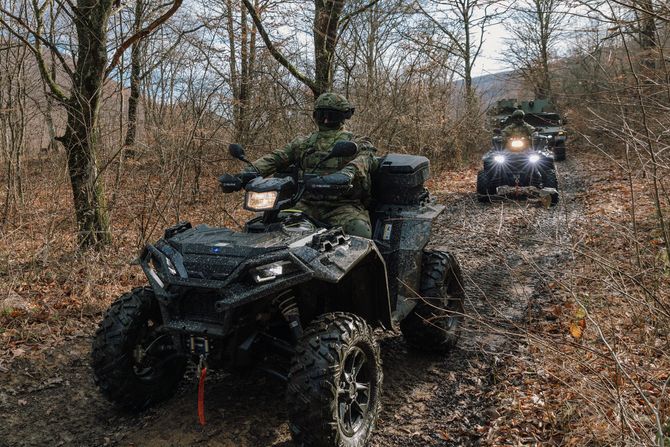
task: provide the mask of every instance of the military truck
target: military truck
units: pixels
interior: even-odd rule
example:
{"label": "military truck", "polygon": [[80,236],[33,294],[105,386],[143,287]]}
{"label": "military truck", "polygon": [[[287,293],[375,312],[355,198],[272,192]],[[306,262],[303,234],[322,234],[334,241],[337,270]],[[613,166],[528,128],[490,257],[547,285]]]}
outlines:
{"label": "military truck", "polygon": [[564,120],[550,101],[545,99],[537,99],[525,101],[517,101],[517,99],[503,99],[497,101],[495,106],[491,110],[490,114],[493,127],[502,128],[509,124],[509,118],[515,109],[522,109],[526,114],[524,118],[525,121],[536,128],[539,134],[548,138],[548,144],[549,148],[553,153],[555,162],[565,160],[566,156],[566,144],[567,136],[564,127]]}

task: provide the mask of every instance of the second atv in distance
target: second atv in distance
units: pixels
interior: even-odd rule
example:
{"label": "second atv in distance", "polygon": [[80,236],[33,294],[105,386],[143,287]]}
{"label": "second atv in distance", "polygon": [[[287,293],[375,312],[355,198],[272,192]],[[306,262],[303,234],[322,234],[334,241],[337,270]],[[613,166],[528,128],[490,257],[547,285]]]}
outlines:
{"label": "second atv in distance", "polygon": [[525,122],[535,127],[537,132],[541,135],[547,137],[547,146],[553,153],[555,161],[562,161],[566,159],[566,155],[567,133],[565,128],[566,120],[557,110],[557,109],[548,99],[536,99],[520,101],[516,99],[500,99],[496,103],[488,112],[493,128],[507,126],[511,121],[511,117],[515,110],[521,110],[525,112]]}
{"label": "second atv in distance", "polygon": [[492,141],[492,149],[483,156],[483,169],[478,172],[477,179],[477,193],[479,202],[490,202],[493,197],[538,197],[547,205],[556,205],[559,199],[558,190],[558,185],[553,156],[547,149],[547,138],[534,133],[532,137],[517,137],[505,138],[497,128]]}

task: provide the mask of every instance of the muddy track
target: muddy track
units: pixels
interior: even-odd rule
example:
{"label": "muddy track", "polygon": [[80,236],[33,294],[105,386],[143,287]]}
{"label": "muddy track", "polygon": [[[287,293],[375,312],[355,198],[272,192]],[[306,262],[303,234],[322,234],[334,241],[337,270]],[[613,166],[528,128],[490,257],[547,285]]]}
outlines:
{"label": "muddy track", "polygon": [[[565,242],[569,236],[569,223],[581,210],[578,195],[582,187],[578,172],[578,161],[573,157],[558,165],[562,197],[558,208],[549,210],[524,202],[477,203],[474,193],[453,194],[437,191],[437,199],[448,207],[436,226],[433,246],[446,248],[457,255],[462,264],[468,296],[466,306],[467,319],[459,348],[446,357],[421,355],[408,350],[398,332],[383,334],[381,342],[385,373],[384,405],[379,424],[371,443],[372,447],[488,445],[486,435],[500,403],[494,397],[498,372],[522,345],[522,331],[546,301],[550,300],[546,285],[553,271],[569,260]],[[192,375],[171,400],[135,416],[118,412],[99,395],[93,383],[88,363],[90,340],[95,325],[92,321],[87,327],[38,361],[17,361],[7,373],[0,373],[0,446],[96,446],[100,445],[139,446],[291,446],[283,397],[285,385],[256,371],[246,375],[214,375],[208,379],[207,407],[208,425],[204,428],[198,427],[196,412],[196,382]]]}

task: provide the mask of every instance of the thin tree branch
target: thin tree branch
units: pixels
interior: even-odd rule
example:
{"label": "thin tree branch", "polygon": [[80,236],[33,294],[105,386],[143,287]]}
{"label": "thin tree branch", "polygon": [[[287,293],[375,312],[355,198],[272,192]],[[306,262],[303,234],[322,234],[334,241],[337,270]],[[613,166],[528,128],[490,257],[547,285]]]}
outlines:
{"label": "thin tree branch", "polygon": [[157,28],[171,17],[179,8],[182,4],[184,0],[175,0],[170,9],[163,14],[146,27],[133,35],[120,45],[115,52],[111,60],[109,65],[105,71],[105,77],[108,76],[118,63],[123,53],[134,43],[144,38],[153,32]]}
{"label": "thin tree branch", "polygon": [[308,87],[315,95],[319,90],[315,81],[311,79],[292,64],[286,58],[275,46],[268,35],[254,6],[249,0],[243,0],[245,5],[251,16],[268,50],[278,63],[279,63],[283,66],[298,80]]}
{"label": "thin tree branch", "polygon": [[[15,31],[4,19],[0,18],[0,24],[6,27],[8,31],[22,42],[35,56],[41,75],[46,82],[55,98],[62,102],[66,102],[69,98],[65,93],[50,75],[48,71],[40,50],[31,44],[26,38]],[[30,31],[32,35],[32,31]]]}

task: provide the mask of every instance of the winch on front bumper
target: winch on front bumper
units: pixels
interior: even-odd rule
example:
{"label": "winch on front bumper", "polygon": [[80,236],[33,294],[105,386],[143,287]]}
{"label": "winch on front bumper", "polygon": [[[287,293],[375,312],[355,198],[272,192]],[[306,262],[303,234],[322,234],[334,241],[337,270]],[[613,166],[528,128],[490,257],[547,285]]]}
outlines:
{"label": "winch on front bumper", "polygon": [[523,198],[529,200],[535,200],[542,204],[544,207],[549,208],[552,203],[552,197],[558,194],[557,189],[549,187],[540,188],[533,186],[517,186],[504,185],[496,187],[496,194],[499,196],[519,198]]}

